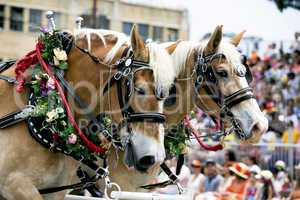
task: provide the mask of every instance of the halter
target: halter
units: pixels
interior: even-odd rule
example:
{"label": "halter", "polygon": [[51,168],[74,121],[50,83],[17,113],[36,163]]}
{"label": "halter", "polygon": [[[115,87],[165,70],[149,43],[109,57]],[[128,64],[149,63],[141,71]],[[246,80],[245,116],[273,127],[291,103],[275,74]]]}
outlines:
{"label": "halter", "polygon": [[[213,60],[218,58],[221,59],[226,58],[224,54],[220,53],[211,54],[204,57],[203,50],[196,58],[196,63],[193,72],[196,76],[195,87],[196,93],[200,87],[203,87],[207,93],[213,95],[213,101],[221,108],[220,113],[220,117],[221,133],[220,137],[225,136],[233,132],[235,132],[241,140],[245,140],[251,137],[250,133],[247,135],[241,127],[239,122],[234,116],[230,109],[235,106],[244,101],[254,98],[253,89],[249,87],[243,88],[227,96],[223,96],[220,91],[217,91],[218,95],[216,95],[216,91],[213,91],[209,84],[218,85],[218,79],[217,79],[211,63]],[[232,127],[229,131],[225,131],[224,120],[228,118],[232,125]],[[248,82],[249,81],[251,73],[248,68],[248,66],[245,66],[247,71],[244,74],[236,72],[240,76],[246,76]]]}
{"label": "halter", "polygon": [[[159,123],[161,124],[165,122],[165,116],[163,113],[151,112],[135,112],[133,108],[129,105],[129,101],[131,96],[134,89],[133,80],[135,73],[142,70],[152,70],[150,65],[146,62],[135,60],[133,52],[128,46],[123,52],[121,58],[114,64],[108,66],[118,70],[109,78],[103,90],[103,95],[107,93],[114,84],[116,84],[117,90],[117,95],[119,103],[120,108],[122,113],[123,119],[117,126],[117,131],[119,131],[124,127],[126,127],[129,134],[128,138],[122,139],[115,139],[117,146],[124,150],[124,149],[131,140],[131,136],[133,135],[132,130],[130,124],[140,122],[155,123]],[[71,38],[64,35],[62,37],[64,47],[66,50],[71,49],[72,44],[78,49],[82,52],[87,55],[97,64],[109,65],[102,62],[98,57],[94,55],[86,49],[84,49],[76,45],[73,41],[70,43]],[[124,93],[122,87],[126,86],[125,87]],[[157,97],[158,101],[159,99],[158,95]],[[111,140],[111,138],[108,139]]]}

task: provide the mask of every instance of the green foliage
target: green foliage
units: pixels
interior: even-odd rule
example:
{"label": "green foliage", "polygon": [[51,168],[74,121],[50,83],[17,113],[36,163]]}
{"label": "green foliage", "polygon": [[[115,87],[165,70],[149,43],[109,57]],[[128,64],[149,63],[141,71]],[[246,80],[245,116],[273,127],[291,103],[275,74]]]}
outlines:
{"label": "green foliage", "polygon": [[295,9],[300,10],[300,2],[297,0],[271,0],[276,4],[278,8],[281,12],[285,9],[290,7]]}
{"label": "green foliage", "polygon": [[171,129],[171,133],[167,133],[169,134],[165,137],[164,143],[166,151],[173,156],[177,156],[181,154],[185,150],[187,146],[186,142],[187,136],[186,131],[183,125],[184,124],[181,124],[174,127]]}
{"label": "green foliage", "polygon": [[[43,125],[43,129],[49,130],[49,134],[52,134],[58,137],[59,142],[63,144],[69,152],[74,152],[72,153],[79,157],[82,155],[86,158],[92,158],[96,156],[95,153],[90,152],[84,144],[80,137],[76,133],[73,127],[68,120],[65,109],[60,96],[56,88],[55,83],[47,74],[41,67],[39,64],[36,64],[33,69],[31,81],[26,84],[33,91],[34,97],[36,100],[36,105],[31,115],[33,117],[40,117],[44,119]],[[44,49],[42,51],[42,56],[45,61],[52,66],[54,71],[59,69],[66,70],[68,66],[67,62],[63,59],[59,60],[59,65],[55,66],[54,55],[55,57],[54,49],[58,50],[61,53],[65,53],[62,49],[62,44],[57,34],[57,30],[52,33],[45,33],[40,36],[39,41],[44,45]],[[97,134],[91,134],[89,139],[96,144],[102,145]],[[110,127],[111,123],[110,119],[104,119],[104,126]]]}

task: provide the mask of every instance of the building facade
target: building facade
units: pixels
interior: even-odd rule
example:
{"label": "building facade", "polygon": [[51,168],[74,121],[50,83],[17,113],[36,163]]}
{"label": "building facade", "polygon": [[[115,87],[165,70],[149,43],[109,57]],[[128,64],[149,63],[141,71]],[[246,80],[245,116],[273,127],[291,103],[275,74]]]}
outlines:
{"label": "building facade", "polygon": [[84,17],[83,27],[90,27],[93,25],[97,28],[109,29],[122,32],[129,34],[133,23],[137,24],[140,33],[144,39],[152,38],[152,40],[161,42],[168,41],[175,41],[178,39],[188,39],[188,32],[189,28],[188,24],[187,11],[185,8],[179,5],[174,5],[175,0],[170,1],[166,0],[153,0],[149,1],[137,0],[53,0],[49,1],[39,0],[0,0],[0,60],[19,58],[29,51],[33,49],[36,40],[39,34],[39,27],[47,25],[47,20],[45,16],[46,11],[50,10],[54,11],[57,28],[71,30],[75,29],[75,21],[78,16]]}

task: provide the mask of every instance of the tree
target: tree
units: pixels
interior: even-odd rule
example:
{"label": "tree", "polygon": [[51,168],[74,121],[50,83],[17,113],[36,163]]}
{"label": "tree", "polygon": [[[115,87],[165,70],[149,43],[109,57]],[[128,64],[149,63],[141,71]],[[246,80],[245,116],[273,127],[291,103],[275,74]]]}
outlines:
{"label": "tree", "polygon": [[300,10],[300,0],[270,0],[274,2],[275,2],[275,3],[280,11],[284,11],[283,10],[290,7],[295,9]]}

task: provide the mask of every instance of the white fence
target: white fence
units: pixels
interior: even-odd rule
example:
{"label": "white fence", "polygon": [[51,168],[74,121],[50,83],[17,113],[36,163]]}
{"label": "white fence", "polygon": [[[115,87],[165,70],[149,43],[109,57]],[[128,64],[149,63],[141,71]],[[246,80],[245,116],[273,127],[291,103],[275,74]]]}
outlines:
{"label": "white fence", "polygon": [[[167,195],[154,193],[150,193],[132,192],[117,192],[115,191],[111,193],[112,200],[186,200],[191,199],[187,197],[189,196],[181,195]],[[89,197],[72,195],[67,195],[65,198],[65,200],[108,200],[104,198]]]}

